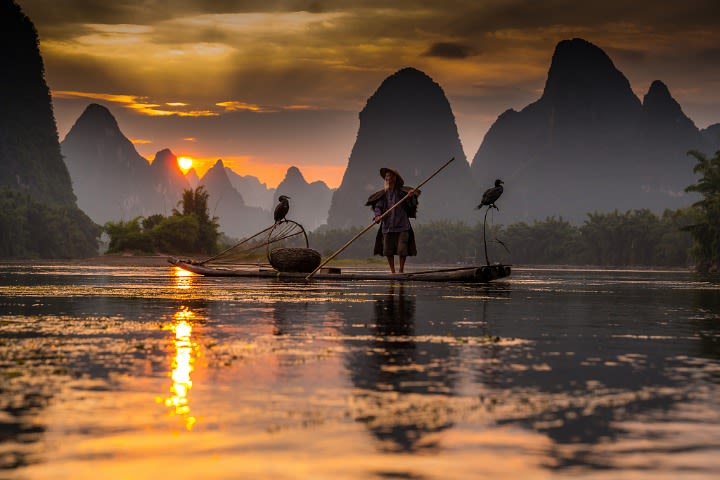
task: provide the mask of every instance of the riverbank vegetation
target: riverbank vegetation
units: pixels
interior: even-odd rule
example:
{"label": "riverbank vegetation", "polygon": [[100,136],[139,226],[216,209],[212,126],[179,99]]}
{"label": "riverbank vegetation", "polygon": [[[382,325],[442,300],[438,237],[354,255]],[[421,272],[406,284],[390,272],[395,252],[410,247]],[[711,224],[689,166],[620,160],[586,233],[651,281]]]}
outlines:
{"label": "riverbank vegetation", "polygon": [[[703,198],[690,207],[657,214],[647,209],[589,213],[582,225],[574,225],[559,216],[529,223],[489,224],[486,233],[489,261],[519,264],[551,264],[617,266],[695,266],[701,271],[720,271],[720,150],[713,158],[694,151],[689,153],[697,160],[694,170],[699,176],[698,182],[688,187],[686,191],[699,193]],[[195,190],[186,190],[177,210],[171,216],[153,215],[145,218],[139,217],[126,222],[108,222],[103,230],[110,235],[109,254],[121,251],[212,254],[220,250],[217,218],[208,216],[208,193],[201,187]],[[63,221],[69,214],[60,210],[41,210],[26,196],[10,192],[0,192],[0,201],[3,207],[0,213],[0,251],[6,256],[19,256],[8,232],[34,239],[41,256],[52,256],[52,252],[73,243],[82,248],[82,243],[73,238],[87,238],[64,225]],[[482,222],[472,226],[458,222],[433,222],[416,225],[415,231],[420,260],[424,263],[485,263]],[[357,234],[360,228],[330,230],[322,227],[308,234],[310,246],[327,256]],[[357,240],[340,255],[340,259],[368,259],[371,255],[376,234],[373,230]],[[26,224],[13,221],[18,210],[33,210],[35,214],[23,218],[38,218]],[[23,245],[34,244],[28,239]]]}
{"label": "riverbank vegetation", "polygon": [[138,217],[128,221],[110,222],[106,223],[103,228],[110,238],[107,254],[128,251],[140,253],[151,253],[155,252],[212,254],[218,252],[219,226],[217,217],[210,217],[208,206],[208,194],[202,186],[196,189],[185,190],[179,204],[180,210],[174,209],[171,216],[156,214],[145,217]]}
{"label": "riverbank vegetation", "polygon": [[55,206],[39,201],[28,193],[3,187],[0,191],[0,258],[56,258],[61,259],[94,256],[97,252],[97,244],[96,240],[100,233],[100,227],[75,206],[71,203]]}
{"label": "riverbank vegetation", "polygon": [[[491,263],[591,265],[606,266],[691,266],[693,239],[690,231],[698,222],[696,209],[687,208],[657,215],[648,210],[588,214],[586,221],[581,225],[574,225],[563,219],[553,217],[530,223],[521,222],[508,225],[489,225],[485,233],[488,246],[488,258]],[[140,253],[189,253],[212,254],[220,249],[217,219],[207,215],[207,193],[199,189],[193,192],[186,191],[181,202],[182,211],[175,210],[171,216],[155,215],[123,222],[108,222],[103,229],[110,235],[109,253],[128,251]],[[482,222],[475,225],[443,221],[416,225],[415,232],[419,252],[418,261],[425,263],[485,263]],[[321,228],[308,234],[309,245],[327,257],[359,232],[360,228],[330,230]],[[377,228],[352,243],[337,259],[366,259],[371,257]]]}
{"label": "riverbank vegetation", "polygon": [[[550,217],[542,221],[488,226],[486,234],[488,245],[488,257],[491,263],[592,265],[607,266],[689,266],[692,262],[689,252],[692,245],[692,236],[684,228],[693,223],[695,218],[692,209],[682,209],[657,215],[649,210],[633,210],[625,212],[591,213],[582,225],[576,226],[561,218]],[[418,258],[425,262],[452,263],[485,263],[482,222],[473,226],[462,223],[434,222],[414,226],[419,253]],[[357,233],[360,229],[320,230],[309,234],[310,245],[324,255],[328,255]],[[368,258],[371,254],[376,232],[369,232],[349,247],[339,258]]]}
{"label": "riverbank vegetation", "polygon": [[714,157],[710,158],[698,151],[692,151],[688,153],[698,161],[692,170],[701,176],[696,183],[687,187],[686,192],[698,192],[703,198],[692,206],[696,213],[695,222],[685,228],[694,240],[691,253],[696,261],[698,270],[703,271],[720,271],[720,151],[716,152]]}

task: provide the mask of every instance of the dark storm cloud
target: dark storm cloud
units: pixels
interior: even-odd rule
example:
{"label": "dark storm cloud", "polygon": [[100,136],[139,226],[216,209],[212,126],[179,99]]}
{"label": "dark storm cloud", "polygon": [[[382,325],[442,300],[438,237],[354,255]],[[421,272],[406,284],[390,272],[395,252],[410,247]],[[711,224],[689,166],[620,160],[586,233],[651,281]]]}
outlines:
{"label": "dark storm cloud", "polygon": [[44,61],[47,81],[56,90],[98,91],[98,85],[103,85],[103,91],[110,92],[123,92],[132,91],[133,87],[132,80],[127,76],[105,64],[96,60],[78,56],[67,56],[60,59],[49,57]]}
{"label": "dark storm cloud", "polygon": [[423,54],[426,56],[453,59],[463,59],[471,56],[476,55],[475,49],[467,45],[457,43],[445,42],[439,42],[434,44]]}
{"label": "dark storm cloud", "polygon": [[[20,4],[42,32],[45,38],[63,39],[77,35],[77,25],[85,23],[152,25],[171,19],[204,14],[259,13],[279,12],[342,13],[348,16],[334,32],[347,38],[412,38],[421,35],[434,36],[442,54],[442,43],[462,45],[470,49],[479,49],[486,45],[495,47],[509,38],[496,39],[490,34],[507,29],[537,29],[566,27],[594,29],[609,24],[626,24],[629,31],[641,24],[646,31],[662,34],[700,28],[720,28],[716,0],[664,1],[634,1],[610,0],[578,4],[575,0],[494,0],[478,2],[474,0],[448,0],[442,1],[400,0],[392,2],[377,0],[334,1],[330,0],[174,0],[122,0],[107,2],[92,0],[20,0]],[[217,32],[207,30],[194,35],[208,35],[208,41],[224,38]],[[537,41],[541,41],[542,33],[538,32]]]}
{"label": "dark storm cloud", "polygon": [[629,29],[634,25],[641,25],[665,31],[676,31],[703,26],[711,27],[718,25],[717,2],[712,0],[693,0],[684,2],[668,1],[640,1],[608,0],[601,2],[585,2],[581,4],[574,0],[553,0],[540,2],[533,0],[500,0],[487,2],[458,2],[443,9],[458,34],[463,35],[473,35],[478,33],[495,31],[508,28],[517,29],[530,29],[563,25],[582,27],[595,27],[612,23],[627,24]]}

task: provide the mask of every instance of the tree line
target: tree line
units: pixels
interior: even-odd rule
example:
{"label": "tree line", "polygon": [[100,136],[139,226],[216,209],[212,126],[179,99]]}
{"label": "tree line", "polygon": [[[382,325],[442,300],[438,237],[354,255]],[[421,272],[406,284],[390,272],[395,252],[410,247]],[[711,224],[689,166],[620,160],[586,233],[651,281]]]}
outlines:
{"label": "tree line", "polygon": [[[689,209],[666,211],[660,216],[645,209],[624,212],[590,213],[583,225],[576,226],[561,218],[552,217],[530,223],[521,222],[508,225],[488,225],[485,234],[488,247],[488,259],[491,263],[554,264],[615,266],[685,266],[691,263],[690,252],[692,238],[689,232],[682,230],[694,221],[693,212]],[[485,263],[485,254],[482,223],[468,225],[461,222],[433,222],[418,225],[414,229],[419,252],[418,258],[423,262],[452,263]],[[329,255],[361,229],[311,231],[309,238],[311,246],[325,255]],[[339,258],[366,258],[371,256],[375,235],[369,234],[357,241],[341,254]]]}
{"label": "tree line", "polygon": [[0,258],[56,258],[61,259],[87,257],[97,254],[97,239],[102,229],[73,204],[52,206],[36,199],[29,192],[16,190],[3,187],[0,191]]}
{"label": "tree line", "polygon": [[709,271],[716,272],[720,271],[720,150],[715,153],[714,157],[709,158],[703,153],[694,150],[688,153],[696,159],[696,164],[693,171],[700,176],[696,183],[687,187],[686,191],[699,193],[703,198],[699,201],[692,205],[695,214],[695,221],[684,229],[692,235],[694,242],[691,253],[696,262],[696,266],[699,271]]}
{"label": "tree line", "polygon": [[[488,259],[491,263],[593,265],[604,266],[695,266],[702,271],[717,271],[720,266],[720,150],[711,159],[699,152],[689,152],[697,161],[694,171],[699,174],[699,182],[687,187],[686,191],[699,193],[703,198],[690,207],[666,211],[659,215],[647,209],[589,213],[582,225],[574,225],[560,217],[552,217],[530,223],[521,222],[508,225],[490,224],[484,233],[482,222],[475,225],[443,221],[421,224],[414,228],[421,261],[443,263],[485,263],[484,235],[487,241]],[[109,253],[124,251],[212,254],[228,245],[220,245],[221,238],[216,217],[210,217],[207,204],[209,194],[200,186],[197,190],[186,190],[179,205],[181,210],[173,210],[172,216],[154,215],[145,218],[139,217],[127,222],[109,222],[103,227],[110,237]],[[361,228],[329,229],[322,227],[308,234],[310,246],[327,256],[359,232]],[[365,259],[370,258],[375,238],[372,231],[349,246],[338,258]]]}
{"label": "tree line", "polygon": [[181,209],[173,209],[171,216],[156,214],[145,217],[137,217],[127,221],[107,222],[102,229],[109,235],[110,239],[107,253],[130,251],[141,253],[186,253],[213,254],[218,251],[220,238],[218,218],[209,216],[208,201],[209,195],[202,185],[196,189],[185,190],[178,205]]}

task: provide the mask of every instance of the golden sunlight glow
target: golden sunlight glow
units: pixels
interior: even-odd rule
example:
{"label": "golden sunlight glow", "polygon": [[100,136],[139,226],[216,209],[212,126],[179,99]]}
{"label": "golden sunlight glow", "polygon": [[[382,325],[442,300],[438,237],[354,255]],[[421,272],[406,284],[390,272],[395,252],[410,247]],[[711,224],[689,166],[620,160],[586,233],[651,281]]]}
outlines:
{"label": "golden sunlight glow", "polygon": [[189,157],[181,156],[183,157],[178,157],[177,160],[179,166],[181,170],[185,173],[192,168],[193,164],[193,159]]}
{"label": "golden sunlight glow", "polygon": [[68,91],[52,91],[52,96],[56,98],[87,98],[107,101],[120,104],[138,113],[149,116],[167,116],[190,117],[199,117],[218,116],[218,113],[208,110],[183,110],[189,105],[181,102],[166,103],[166,106],[177,109],[174,110],[163,108],[161,104],[149,102],[147,97],[131,95],[119,95],[90,92]]}
{"label": "golden sunlight glow", "polygon": [[179,267],[174,267],[174,276],[179,277],[187,277],[195,275],[193,273],[183,269]]}
{"label": "golden sunlight glow", "polygon": [[175,281],[175,288],[182,290],[189,290],[192,286],[194,274],[193,273],[178,267],[172,267],[172,271],[173,277]]}
{"label": "golden sunlight glow", "polygon": [[174,334],[173,344],[175,349],[175,353],[172,359],[170,375],[172,382],[170,389],[170,397],[165,399],[164,404],[171,409],[171,415],[183,417],[185,428],[190,431],[198,419],[190,415],[189,392],[192,387],[191,373],[194,369],[194,365],[196,346],[192,341],[192,321],[195,315],[191,310],[183,306],[175,313],[173,323],[165,329],[171,330]]}
{"label": "golden sunlight glow", "polygon": [[240,111],[263,112],[274,112],[278,110],[270,107],[269,107],[237,101],[225,101],[223,102],[216,103],[216,107],[217,106],[223,107],[226,111]]}
{"label": "golden sunlight glow", "polygon": [[[236,156],[231,155],[222,155],[223,164],[239,175],[253,175],[268,186],[274,188],[284,179],[287,171],[294,164],[274,162],[272,158],[262,158],[251,156]],[[313,164],[306,164],[301,166],[301,170],[307,182],[313,182],[317,180],[322,180],[331,188],[337,188],[341,183],[345,170],[345,166],[341,165]],[[208,169],[212,167],[217,161],[217,156],[210,157],[194,156],[194,167],[197,174],[202,177]]]}

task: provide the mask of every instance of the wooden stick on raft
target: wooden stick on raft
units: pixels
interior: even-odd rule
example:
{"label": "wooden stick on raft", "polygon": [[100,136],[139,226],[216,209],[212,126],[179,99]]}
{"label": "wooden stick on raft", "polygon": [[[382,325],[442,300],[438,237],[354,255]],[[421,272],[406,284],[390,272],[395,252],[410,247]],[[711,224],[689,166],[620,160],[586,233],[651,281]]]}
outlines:
{"label": "wooden stick on raft", "polygon": [[331,255],[324,261],[312,272],[305,277],[305,280],[309,280],[326,264],[338,255],[362,235],[375,225],[380,223],[387,215],[413,194],[454,160],[454,157],[453,157],[435,171],[432,175],[411,190],[401,199],[380,216],[379,218],[371,223],[345,244],[337,251]]}

